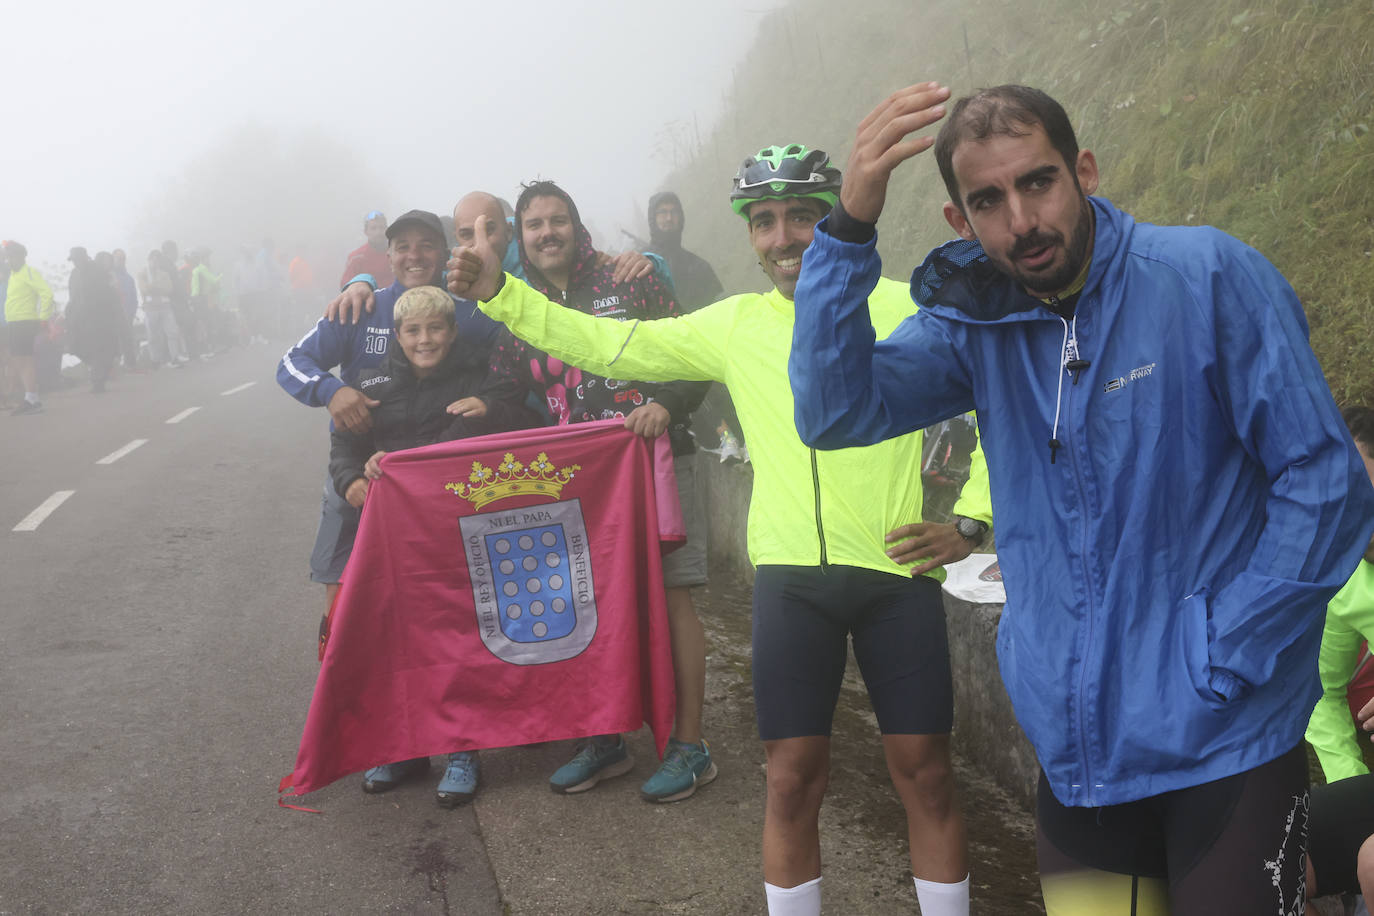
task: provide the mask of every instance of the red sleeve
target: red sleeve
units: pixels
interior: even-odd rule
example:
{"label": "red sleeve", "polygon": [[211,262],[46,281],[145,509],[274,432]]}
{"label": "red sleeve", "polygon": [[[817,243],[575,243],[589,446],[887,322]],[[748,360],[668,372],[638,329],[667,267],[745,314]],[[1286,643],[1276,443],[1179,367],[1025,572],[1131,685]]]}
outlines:
{"label": "red sleeve", "polygon": [[346,261],[339,285],[341,289],[355,276],[366,271],[359,268],[358,263],[357,252],[352,252],[349,256]]}

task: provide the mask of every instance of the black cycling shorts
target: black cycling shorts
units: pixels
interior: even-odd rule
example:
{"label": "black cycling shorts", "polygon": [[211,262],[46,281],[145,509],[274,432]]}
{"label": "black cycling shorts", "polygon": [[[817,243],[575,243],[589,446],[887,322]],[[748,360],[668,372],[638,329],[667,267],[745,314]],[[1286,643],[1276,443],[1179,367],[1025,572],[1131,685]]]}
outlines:
{"label": "black cycling shorts", "polygon": [[9,322],[5,325],[8,349],[10,354],[16,357],[33,356],[35,352],[35,342],[42,328],[42,322],[38,320],[21,320]]}
{"label": "black cycling shorts", "polygon": [[1305,860],[1309,815],[1306,746],[1300,745],[1275,760],[1233,776],[1123,804],[1097,808],[1063,806],[1053,795],[1042,773],[1037,797],[1037,852],[1047,916],[1135,914],[1145,916],[1245,916],[1302,912],[1305,898]]}
{"label": "black cycling shorts", "polygon": [[753,598],[753,679],[758,729],[763,741],[808,736],[829,736],[851,641],[882,734],[946,734],[952,728],[953,706],[946,626],[939,582],[924,576],[912,577],[847,566],[813,567],[762,565],[756,571]]}
{"label": "black cycling shorts", "polygon": [[1374,774],[1363,774],[1312,788],[1309,854],[1314,872],[1315,894],[1322,896],[1339,893],[1361,893],[1356,866],[1360,847],[1374,835]]}

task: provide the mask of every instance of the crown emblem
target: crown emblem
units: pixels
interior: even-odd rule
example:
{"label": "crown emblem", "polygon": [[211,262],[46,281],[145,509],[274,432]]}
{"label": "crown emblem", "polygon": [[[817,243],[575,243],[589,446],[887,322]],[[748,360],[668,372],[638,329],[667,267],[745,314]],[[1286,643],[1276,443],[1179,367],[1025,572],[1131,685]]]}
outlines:
{"label": "crown emblem", "polygon": [[565,485],[571,481],[581,466],[576,464],[557,469],[542,450],[530,464],[526,465],[517,460],[513,453],[507,453],[494,469],[474,460],[468,483],[452,482],[445,485],[445,489],[470,502],[479,510],[494,502],[511,497],[532,495],[545,496],[554,501],[558,500]]}

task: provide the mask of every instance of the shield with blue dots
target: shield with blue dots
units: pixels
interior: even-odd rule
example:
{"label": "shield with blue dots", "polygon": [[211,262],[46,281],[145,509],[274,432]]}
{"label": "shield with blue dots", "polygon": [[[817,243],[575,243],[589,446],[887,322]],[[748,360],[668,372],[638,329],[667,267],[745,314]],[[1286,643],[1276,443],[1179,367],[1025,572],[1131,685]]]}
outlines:
{"label": "shield with blue dots", "polygon": [[508,662],[524,665],[549,663],[576,656],[590,643],[598,621],[588,539],[579,499],[472,515],[460,519],[481,639],[491,653]]}

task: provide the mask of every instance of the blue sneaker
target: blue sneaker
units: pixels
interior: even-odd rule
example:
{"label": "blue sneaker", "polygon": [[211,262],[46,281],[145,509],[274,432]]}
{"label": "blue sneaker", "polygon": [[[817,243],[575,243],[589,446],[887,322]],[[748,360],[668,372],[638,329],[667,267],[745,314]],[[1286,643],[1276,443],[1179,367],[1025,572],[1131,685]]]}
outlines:
{"label": "blue sneaker", "polygon": [[699,744],[686,743],[670,738],[660,768],[641,786],[640,793],[642,798],[648,801],[662,803],[678,801],[690,797],[698,787],[713,781],[719,773],[711,757],[708,743],[704,740]]}
{"label": "blue sneaker", "polygon": [[437,803],[442,807],[453,808],[472,800],[477,789],[480,771],[476,751],[450,753],[447,768],[437,787],[436,794]]}
{"label": "blue sneaker", "polygon": [[632,768],[633,762],[622,736],[618,735],[595,736],[583,742],[573,759],[558,769],[550,779],[550,787],[555,793],[572,794],[589,790],[603,780],[625,774]]}
{"label": "blue sneaker", "polygon": [[386,792],[396,787],[406,780],[420,776],[426,773],[429,767],[429,759],[425,757],[377,766],[365,771],[362,786],[364,792],[374,794]]}

